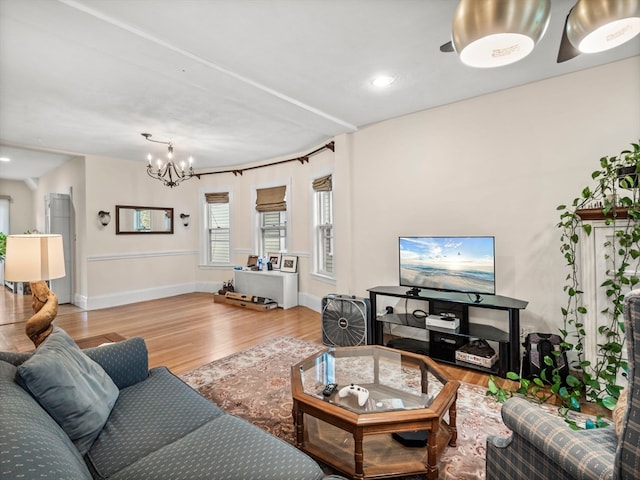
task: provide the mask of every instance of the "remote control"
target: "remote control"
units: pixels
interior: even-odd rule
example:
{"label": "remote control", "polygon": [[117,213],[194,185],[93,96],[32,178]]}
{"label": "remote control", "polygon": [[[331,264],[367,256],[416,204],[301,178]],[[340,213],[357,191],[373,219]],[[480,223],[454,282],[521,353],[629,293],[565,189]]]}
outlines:
{"label": "remote control", "polygon": [[323,393],[323,396],[328,397],[335,391],[338,385],[335,383],[330,383],[326,385],[322,393]]}

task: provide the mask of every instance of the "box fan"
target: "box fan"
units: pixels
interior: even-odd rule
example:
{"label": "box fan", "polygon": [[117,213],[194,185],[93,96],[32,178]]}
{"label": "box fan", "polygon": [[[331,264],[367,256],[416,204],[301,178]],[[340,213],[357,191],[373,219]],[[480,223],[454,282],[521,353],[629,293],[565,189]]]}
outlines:
{"label": "box fan", "polygon": [[346,295],[328,294],[322,301],[322,328],[323,344],[330,346],[350,346],[365,345],[371,343],[370,314],[370,299]]}

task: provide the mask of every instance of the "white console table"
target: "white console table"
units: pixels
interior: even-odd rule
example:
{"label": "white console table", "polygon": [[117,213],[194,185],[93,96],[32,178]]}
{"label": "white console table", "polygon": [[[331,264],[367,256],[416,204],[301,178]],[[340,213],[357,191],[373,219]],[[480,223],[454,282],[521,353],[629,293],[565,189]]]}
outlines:
{"label": "white console table", "polygon": [[298,305],[298,273],[286,273],[274,270],[270,271],[262,271],[234,270],[234,291],[253,296],[257,296],[270,298],[276,301],[279,307],[286,309],[291,308]]}

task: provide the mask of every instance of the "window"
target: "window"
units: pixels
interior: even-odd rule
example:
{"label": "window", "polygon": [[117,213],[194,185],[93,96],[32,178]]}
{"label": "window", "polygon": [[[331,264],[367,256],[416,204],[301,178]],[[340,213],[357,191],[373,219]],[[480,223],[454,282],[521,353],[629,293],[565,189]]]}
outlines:
{"label": "window", "polygon": [[136,209],[134,213],[134,230],[139,231],[151,231],[151,214],[150,210],[144,210]]}
{"label": "window", "polygon": [[208,252],[207,262],[211,264],[227,264],[231,262],[230,253],[230,219],[229,196],[228,192],[222,192],[220,193],[211,193],[205,194],[207,205]]}
{"label": "window", "polygon": [[330,175],[313,180],[313,187],[315,194],[315,204],[316,208],[315,217],[315,233],[316,237],[315,246],[315,259],[316,273],[329,276],[333,276],[334,272],[334,252],[333,217],[333,212],[332,177]]}
{"label": "window", "polygon": [[262,256],[266,255],[270,252],[286,252],[286,212],[261,212],[261,242],[260,251]]}
{"label": "window", "polygon": [[286,252],[287,223],[286,200],[286,186],[275,187],[262,189],[257,189],[256,208],[260,215],[259,255],[264,256],[271,252]]}

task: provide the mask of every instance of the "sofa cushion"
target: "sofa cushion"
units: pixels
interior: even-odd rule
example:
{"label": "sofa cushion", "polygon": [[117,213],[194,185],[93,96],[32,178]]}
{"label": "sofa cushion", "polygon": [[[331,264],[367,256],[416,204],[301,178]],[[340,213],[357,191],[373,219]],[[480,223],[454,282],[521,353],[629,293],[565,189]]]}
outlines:
{"label": "sofa cushion", "polygon": [[118,471],[192,432],[211,420],[224,414],[221,409],[200,395],[171,373],[163,366],[151,370],[146,380],[121,390],[119,397],[105,426],[85,458],[95,478],[109,478]]}
{"label": "sofa cushion", "polygon": [[91,476],[81,456],[69,438],[56,422],[48,415],[28,393],[15,382],[16,367],[0,360],[0,478],[20,478],[31,479],[40,478],[52,480],[72,479],[77,480],[90,480]]}
{"label": "sofa cushion", "polygon": [[32,356],[32,352],[8,352],[2,351],[0,354],[0,361],[4,361],[13,365],[18,366]]}
{"label": "sofa cushion", "polygon": [[237,480],[242,479],[279,480],[319,480],[323,478],[323,472],[315,461],[291,445],[240,418],[225,414],[214,419],[175,442],[155,452],[117,473],[111,480],[212,480]]}
{"label": "sofa cushion", "polygon": [[111,378],[118,388],[122,389],[146,379],[148,375],[148,352],[144,340],[140,337],[134,337],[121,341],[112,343],[104,344],[98,347],[88,348],[83,350],[84,353],[100,365]]}
{"label": "sofa cushion", "polygon": [[36,350],[34,354],[17,368],[17,379],[58,423],[74,443],[82,456],[86,453],[102,429],[118,396],[118,388],[102,368],[82,352],[72,339],[63,330],[56,327],[51,334]]}

